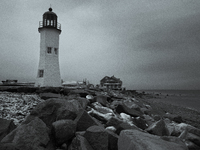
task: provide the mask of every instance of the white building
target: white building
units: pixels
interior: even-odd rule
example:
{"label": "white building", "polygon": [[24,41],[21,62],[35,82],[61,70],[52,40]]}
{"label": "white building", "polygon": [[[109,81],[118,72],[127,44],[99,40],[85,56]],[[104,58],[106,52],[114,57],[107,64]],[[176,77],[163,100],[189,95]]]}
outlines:
{"label": "white building", "polygon": [[38,30],[40,34],[40,56],[38,70],[37,77],[35,85],[37,87],[57,87],[61,86],[61,81],[59,65],[59,36],[61,32],[61,26],[57,21],[57,16],[53,11],[52,13],[52,8],[49,8],[49,11],[45,12],[43,15],[43,21],[40,21]]}

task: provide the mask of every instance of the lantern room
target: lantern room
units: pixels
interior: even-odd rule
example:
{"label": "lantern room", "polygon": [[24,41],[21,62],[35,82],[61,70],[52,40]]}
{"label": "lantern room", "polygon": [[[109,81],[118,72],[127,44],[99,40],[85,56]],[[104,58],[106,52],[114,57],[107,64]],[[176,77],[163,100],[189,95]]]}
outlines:
{"label": "lantern room", "polygon": [[43,15],[43,21],[40,21],[39,24],[39,31],[40,33],[40,29],[43,28],[53,28],[61,31],[61,24],[57,22],[57,18],[58,18],[56,14],[53,12],[52,13],[52,8],[49,8],[49,11],[45,12]]}

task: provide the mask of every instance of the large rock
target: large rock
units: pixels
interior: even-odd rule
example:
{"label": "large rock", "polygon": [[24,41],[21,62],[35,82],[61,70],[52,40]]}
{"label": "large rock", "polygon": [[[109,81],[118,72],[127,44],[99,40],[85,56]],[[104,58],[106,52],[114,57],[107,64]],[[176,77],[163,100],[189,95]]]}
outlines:
{"label": "large rock", "polygon": [[72,141],[71,145],[69,146],[68,150],[93,150],[93,149],[88,142],[83,136],[79,135],[77,135]]}
{"label": "large rock", "polygon": [[110,108],[114,109],[113,110],[120,104],[122,104],[122,103],[121,99],[119,102],[119,100],[115,100],[110,103]]}
{"label": "large rock", "polygon": [[125,122],[120,124],[116,127],[116,130],[117,128],[116,133],[119,135],[122,130],[131,129],[141,130],[137,127],[138,126],[132,125],[132,126],[129,124]]}
{"label": "large rock", "polygon": [[108,134],[104,128],[99,126],[92,126],[87,129],[85,134],[84,135],[84,136],[89,143],[92,147],[95,150],[108,150]]}
{"label": "large rock", "polygon": [[123,103],[125,106],[131,109],[136,109],[134,110],[140,111],[140,109],[139,105],[138,105],[134,102],[130,100],[124,100]]}
{"label": "large rock", "polygon": [[113,110],[107,107],[102,106],[99,102],[95,102],[91,104],[92,107],[99,112],[105,114],[110,113],[114,114]]}
{"label": "large rock", "polygon": [[76,99],[80,104],[83,109],[86,109],[87,106],[89,102],[90,101],[85,98],[80,97]]}
{"label": "large rock", "polygon": [[168,127],[170,125],[173,130],[172,135],[179,136],[183,131],[187,131],[187,132],[191,133],[200,137],[200,129],[197,128],[185,123],[179,123],[181,124],[174,123],[170,123],[169,125],[168,123]]}
{"label": "large rock", "polygon": [[18,126],[18,127],[2,139],[1,143],[12,143],[20,150],[45,150],[45,148],[47,145],[50,139],[49,136],[49,129],[48,129],[43,121],[37,117],[35,119],[30,122],[30,123]]}
{"label": "large rock", "polygon": [[103,95],[99,95],[95,97],[94,96],[94,100],[97,102],[98,102],[104,106],[106,106],[108,103],[107,98],[108,100],[108,97]]}
{"label": "large rock", "polygon": [[155,122],[154,118],[151,117],[151,116],[144,114],[143,115],[144,119],[148,125],[149,126],[153,123]]}
{"label": "large rock", "polygon": [[123,104],[119,104],[116,108],[116,112],[119,113],[117,114],[124,113],[131,115],[133,117],[138,117],[142,115],[142,112],[139,110],[134,108],[130,108],[126,106],[126,105],[122,103]]}
{"label": "large rock", "polygon": [[172,138],[170,137],[163,138],[163,139],[158,136],[153,135],[136,130],[125,130],[120,133],[120,134],[118,142],[118,149],[121,150],[187,150],[187,148],[183,142],[179,139],[175,137]]}
{"label": "large rock", "polygon": [[134,120],[134,124],[138,127],[144,130],[147,128],[148,128],[148,124],[145,120],[140,117],[136,117]]}
{"label": "large rock", "polygon": [[148,132],[152,134],[162,136],[166,136],[167,135],[168,137],[169,133],[169,132],[164,121],[162,119],[150,125],[146,130]]}
{"label": "large rock", "polygon": [[17,127],[16,126],[13,122],[12,120],[8,120],[0,118],[0,141],[8,134],[13,130]]}
{"label": "large rock", "polygon": [[182,117],[181,116],[167,113],[162,117],[169,118],[171,120],[176,122],[179,123],[183,122]]}
{"label": "large rock", "polygon": [[16,144],[10,143],[0,143],[0,150],[20,150],[14,145]]}
{"label": "large rock", "polygon": [[112,117],[107,121],[106,126],[112,126],[116,127],[120,124],[123,123],[123,120],[118,119],[120,118],[114,117]]}
{"label": "large rock", "polygon": [[69,101],[62,99],[50,99],[38,104],[35,109],[31,112],[29,116],[28,116],[23,124],[26,124],[31,121],[34,117],[38,117],[43,120],[44,123],[50,128],[52,127],[52,123],[56,121],[57,120],[65,119],[69,119],[74,120],[76,117],[78,113],[80,108],[82,108],[78,101],[76,100],[69,100]]}
{"label": "large rock", "polygon": [[57,145],[60,145],[70,140],[75,136],[76,128],[76,123],[74,121],[70,120],[59,120],[57,121],[52,124],[53,126],[53,133],[54,133]]}
{"label": "large rock", "polygon": [[80,131],[84,131],[91,126],[96,125],[101,125],[92,117],[84,110],[80,110],[76,119],[75,120],[75,121],[77,125],[77,129],[75,130]]}
{"label": "large rock", "polygon": [[114,114],[113,113],[109,113],[105,114],[99,112],[93,109],[92,108],[89,112],[88,110],[88,114],[89,114],[93,117],[105,124],[110,118],[114,116]]}
{"label": "large rock", "polygon": [[189,150],[200,150],[200,147],[193,143],[193,142],[186,140],[184,141]]}
{"label": "large rock", "polygon": [[111,150],[118,150],[118,146],[117,143],[118,145],[118,140],[119,136],[111,131],[106,130],[106,131],[108,134],[108,149]]}
{"label": "large rock", "polygon": [[134,117],[132,117],[129,115],[124,113],[120,113],[120,118],[122,118],[123,122],[126,122],[131,125],[135,125],[133,123]]}
{"label": "large rock", "polygon": [[184,141],[189,141],[193,143],[198,146],[200,146],[200,137],[192,133],[188,132],[188,129],[184,130],[180,135],[179,138],[183,140]]}

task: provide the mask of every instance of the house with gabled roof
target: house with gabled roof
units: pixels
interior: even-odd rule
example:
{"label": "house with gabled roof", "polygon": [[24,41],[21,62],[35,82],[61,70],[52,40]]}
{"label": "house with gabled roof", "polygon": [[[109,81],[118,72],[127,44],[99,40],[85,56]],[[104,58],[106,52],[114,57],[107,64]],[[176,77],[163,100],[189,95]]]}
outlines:
{"label": "house with gabled roof", "polygon": [[120,78],[118,78],[114,77],[114,75],[110,77],[109,76],[105,76],[104,78],[100,80],[100,84],[101,88],[108,89],[117,90],[121,90],[122,86],[122,80],[121,82]]}

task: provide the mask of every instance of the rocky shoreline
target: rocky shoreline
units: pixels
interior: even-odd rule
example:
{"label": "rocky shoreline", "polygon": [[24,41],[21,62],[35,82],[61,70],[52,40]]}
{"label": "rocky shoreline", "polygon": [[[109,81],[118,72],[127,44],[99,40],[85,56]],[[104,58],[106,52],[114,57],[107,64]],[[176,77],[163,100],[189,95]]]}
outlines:
{"label": "rocky shoreline", "polygon": [[0,126],[0,146],[2,150],[22,150],[26,149],[35,150],[77,150],[81,149],[96,150],[118,150],[134,149],[141,150],[167,150],[200,149],[199,112],[180,107],[157,102],[152,100],[152,98],[157,98],[156,95],[148,95],[134,91],[111,91],[89,90],[65,90],[61,92],[60,89],[45,89],[36,91],[28,89],[29,92],[18,91],[10,92],[0,92],[0,119],[1,128]]}

